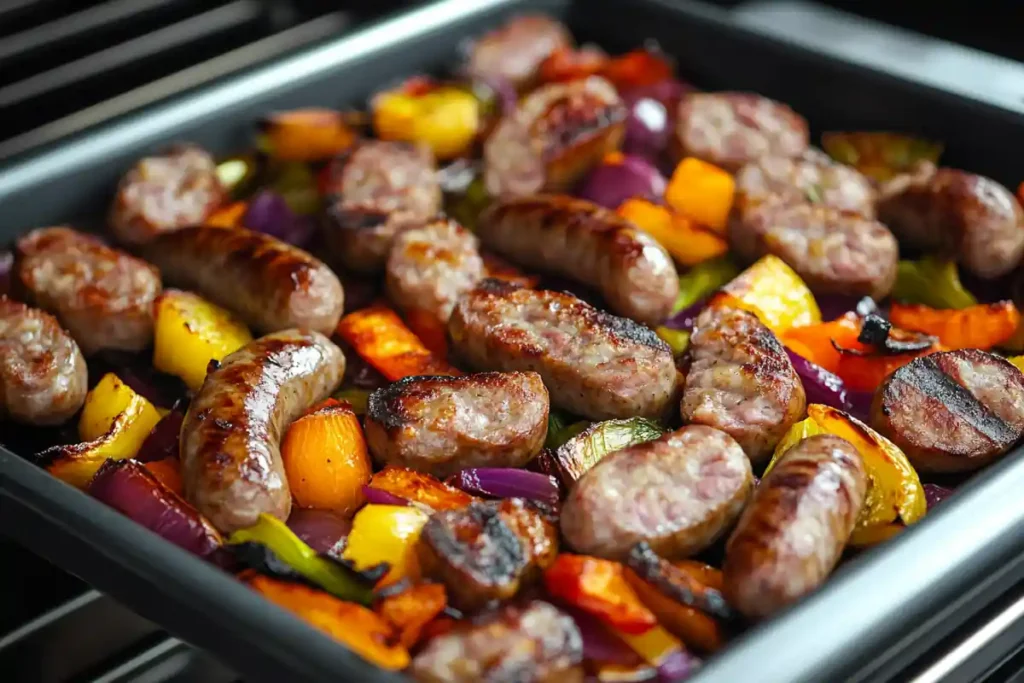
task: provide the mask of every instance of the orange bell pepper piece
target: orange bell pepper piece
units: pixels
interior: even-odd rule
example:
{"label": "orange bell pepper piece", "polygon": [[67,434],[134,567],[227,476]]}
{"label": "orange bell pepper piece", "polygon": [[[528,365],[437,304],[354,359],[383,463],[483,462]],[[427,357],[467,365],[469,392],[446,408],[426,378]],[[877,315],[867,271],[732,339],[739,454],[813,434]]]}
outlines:
{"label": "orange bell pepper piece", "polygon": [[376,305],[350,313],[342,318],[337,329],[337,334],[343,339],[363,358],[389,380],[394,381],[408,376],[429,374],[436,375],[458,375],[463,374],[434,355],[424,344],[402,321],[394,311],[381,305]]}
{"label": "orange bell pepper piece", "polygon": [[642,199],[628,199],[617,210],[620,216],[628,220],[659,242],[677,262],[687,266],[692,266],[707,260],[721,256],[728,252],[728,244],[721,236],[709,230],[702,228],[683,216],[675,214],[667,208]]}
{"label": "orange bell pepper piece", "polygon": [[478,499],[427,474],[396,466],[387,466],[372,476],[369,486],[407,500],[427,507],[434,511],[463,508]]}
{"label": "orange bell pepper piece", "polygon": [[484,251],[481,255],[487,277],[499,279],[507,281],[525,288],[532,288],[536,287],[540,280],[539,276],[525,274],[521,271],[511,264],[492,253]]}
{"label": "orange bell pepper piece", "polygon": [[989,349],[1004,342],[1013,336],[1020,322],[1021,316],[1015,305],[1010,301],[977,305],[962,309],[935,309],[924,305],[904,304],[893,301],[890,310],[890,321],[900,328],[917,331],[938,337],[942,345],[948,349]]}
{"label": "orange bell pepper piece", "polygon": [[355,142],[356,134],[348,124],[342,112],[319,108],[310,108],[272,114],[263,123],[263,135],[274,158],[287,161],[309,162],[327,159],[345,150]]}
{"label": "orange bell pepper piece", "polygon": [[544,583],[550,594],[597,617],[608,625],[626,634],[640,635],[657,626],[657,618],[643,603],[625,579],[623,565],[614,561],[586,556],[563,553],[558,556],[555,561],[544,573]]}
{"label": "orange bell pepper piece", "polygon": [[183,496],[183,486],[180,462],[177,457],[169,457],[158,460],[143,463],[145,468],[162,484],[179,496]]}
{"label": "orange bell pepper piece", "polygon": [[652,85],[667,80],[673,76],[673,68],[664,57],[647,49],[639,48],[620,56],[607,60],[600,73],[620,91],[634,87]]}
{"label": "orange bell pepper piece", "polygon": [[247,202],[241,201],[237,201],[221,207],[216,210],[204,221],[204,225],[208,227],[233,228],[242,227],[242,220],[248,208]]}
{"label": "orange bell pepper piece", "polygon": [[448,356],[446,326],[437,317],[423,309],[415,308],[405,311],[404,315],[407,326],[439,360],[445,361]]}
{"label": "orange bell pepper piece", "polygon": [[407,649],[399,642],[394,628],[383,618],[371,610],[354,603],[342,601],[326,593],[303,584],[284,581],[253,573],[247,573],[241,577],[251,588],[264,597],[337,640],[366,660],[384,669],[396,671],[406,668],[411,660]]}
{"label": "orange bell pepper piece", "polygon": [[735,181],[730,173],[718,167],[696,158],[689,157],[682,160],[676,168],[666,188],[665,199],[668,205],[682,216],[724,235],[735,192]]}
{"label": "orange bell pepper piece", "polygon": [[402,646],[410,649],[419,642],[426,626],[442,613],[447,603],[446,589],[442,584],[419,584],[393,595],[389,595],[378,602],[374,608],[375,612],[391,625],[399,635],[398,639]]}

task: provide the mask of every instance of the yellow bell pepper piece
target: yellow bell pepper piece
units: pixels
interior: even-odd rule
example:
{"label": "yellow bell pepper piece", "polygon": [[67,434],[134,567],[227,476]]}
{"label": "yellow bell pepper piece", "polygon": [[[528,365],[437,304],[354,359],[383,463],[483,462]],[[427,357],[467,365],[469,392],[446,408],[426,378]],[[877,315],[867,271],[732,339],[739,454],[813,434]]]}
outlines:
{"label": "yellow bell pepper piece", "polygon": [[723,287],[720,294],[715,297],[717,301],[748,310],[756,314],[764,324],[778,335],[792,327],[811,325],[821,323],[821,314],[813,295],[805,283],[785,262],[773,255],[766,255],[760,259]]}
{"label": "yellow bell pepper piece", "polygon": [[678,263],[687,266],[693,266],[708,260],[722,256],[728,252],[728,244],[722,237],[711,231],[695,225],[690,219],[674,213],[667,208],[642,199],[628,199],[617,209],[618,213],[659,242]]}
{"label": "yellow bell pepper piece", "polygon": [[112,373],[107,373],[88,394],[79,420],[78,433],[82,441],[93,441],[105,436],[111,432],[116,420],[121,416],[126,416],[121,422],[117,446],[125,453],[122,457],[133,457],[149,433],[160,419],[160,413],[147,399],[136,392]]}
{"label": "yellow bell pepper piece", "polygon": [[156,302],[153,366],[162,372],[180,377],[192,391],[198,391],[204,382],[210,360],[218,361],[251,341],[252,337],[247,327],[227,311],[190,292],[167,290],[160,295]]}
{"label": "yellow bell pepper piece", "polygon": [[674,355],[678,356],[685,352],[689,347],[690,333],[684,330],[678,330],[660,326],[655,329],[658,336],[670,346]]}
{"label": "yellow bell pepper piece", "polygon": [[773,457],[765,471],[766,476],[785,452],[805,438],[818,434],[833,434],[850,442],[861,454],[868,476],[868,489],[850,541],[852,545],[871,545],[893,536],[905,527],[918,521],[924,516],[927,506],[923,489],[917,474],[901,450],[893,443],[856,419],[837,409],[819,404],[811,404],[808,408],[808,418],[792,426],[776,447]]}
{"label": "yellow bell pepper piece", "polygon": [[684,158],[675,169],[666,190],[665,199],[669,206],[681,215],[701,225],[712,229],[724,236],[735,193],[735,182],[733,176],[723,169],[696,158]]}
{"label": "yellow bell pepper piece", "polygon": [[1007,359],[1014,365],[1024,373],[1024,355],[1019,355]]}
{"label": "yellow bell pepper piece", "polygon": [[342,558],[353,562],[357,570],[363,570],[385,561],[391,566],[388,574],[381,580],[380,585],[387,585],[407,577],[414,580],[420,577],[421,571],[416,555],[416,545],[423,527],[428,519],[428,515],[414,507],[368,504],[356,513]]}
{"label": "yellow bell pepper piece", "polygon": [[440,88],[422,95],[412,95],[399,92],[387,92],[377,96],[373,103],[373,120],[376,133],[382,139],[425,143],[430,147],[438,159],[450,159],[467,151],[474,142],[480,126],[480,102],[470,93],[456,88]]}
{"label": "yellow bell pepper piece", "polygon": [[657,666],[663,662],[669,655],[683,648],[681,641],[663,628],[657,625],[638,635],[631,635],[617,629],[612,629],[614,633],[650,665]]}

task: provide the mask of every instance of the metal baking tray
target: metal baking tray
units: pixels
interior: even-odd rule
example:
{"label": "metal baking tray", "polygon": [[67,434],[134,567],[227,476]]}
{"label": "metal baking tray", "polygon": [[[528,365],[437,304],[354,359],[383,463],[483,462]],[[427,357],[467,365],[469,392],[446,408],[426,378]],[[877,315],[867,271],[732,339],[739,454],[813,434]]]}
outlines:
{"label": "metal baking tray", "polygon": [[[684,74],[706,89],[749,89],[786,102],[809,118],[815,130],[882,129],[913,132],[946,142],[946,162],[1011,184],[1024,176],[1019,149],[1024,149],[1024,117],[999,103],[914,81],[901,71],[856,64],[826,49],[734,21],[727,10],[686,0],[443,0],[213,87],[74,137],[0,170],[0,242],[36,226],[68,222],[90,226],[103,214],[119,176],[138,156],[174,140],[191,139],[219,152],[246,146],[257,115],[274,109],[362,102],[372,91],[411,72],[446,68],[453,62],[463,41],[523,10],[543,10],[565,19],[576,36],[617,52],[653,38],[678,59]],[[1019,450],[979,475],[934,513],[895,540],[844,565],[819,593],[771,621],[749,632],[706,665],[697,682],[900,681],[905,669],[1024,577],[1024,463]],[[15,539],[187,641],[212,652],[249,680],[402,680],[378,670],[213,567],[189,555],[10,452],[0,449],[0,526]]]}

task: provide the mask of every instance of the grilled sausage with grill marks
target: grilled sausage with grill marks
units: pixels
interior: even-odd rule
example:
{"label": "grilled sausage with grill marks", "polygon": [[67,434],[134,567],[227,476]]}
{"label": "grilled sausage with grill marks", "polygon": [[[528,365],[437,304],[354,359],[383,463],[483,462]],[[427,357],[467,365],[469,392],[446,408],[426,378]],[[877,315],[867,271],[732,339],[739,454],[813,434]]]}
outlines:
{"label": "grilled sausage with grill marks", "polygon": [[61,226],[33,230],[16,242],[15,284],[30,303],[54,314],[87,355],[103,350],[139,351],[150,345],[153,335],[153,304],[161,289],[160,275],[153,266],[122,251],[109,247],[96,237]]}
{"label": "grilled sausage with grill marks", "polygon": [[694,424],[657,439],[609,454],[583,475],[570,491],[561,511],[561,530],[568,545],[580,553],[623,560],[637,543],[647,542],[655,552],[670,558],[690,556],[706,548],[725,532],[739,515],[749,496],[753,483],[750,462],[734,439],[724,432]]}
{"label": "grilled sausage with grill marks", "polygon": [[976,470],[1004,454],[1024,435],[1024,375],[1012,364],[997,355],[973,349],[934,353],[917,359],[893,372],[877,390],[872,406],[872,426],[902,449],[917,469],[923,472],[954,472]]}
{"label": "grilled sausage with grill marks", "polygon": [[437,376],[408,377],[371,393],[364,427],[368,446],[379,463],[407,467],[443,478],[469,467],[520,467],[528,463],[542,448],[546,437],[549,408],[548,392],[538,374],[531,372],[490,372],[457,377]]}
{"label": "grilled sausage with grill marks", "polygon": [[810,593],[823,583],[838,561],[853,529],[865,497],[867,486],[866,470],[858,452],[849,442],[832,435],[816,435],[802,441],[787,451],[759,484],[727,544],[723,571],[725,593],[730,603],[750,619],[764,618]]}
{"label": "grilled sausage with grill marks", "polygon": [[575,414],[595,420],[641,416],[659,417],[670,411],[677,396],[678,378],[671,350],[652,330],[630,320],[607,314],[566,293],[523,289],[503,281],[486,279],[459,300],[449,321],[448,329],[453,351],[467,363],[482,370],[535,371],[544,379],[553,403]]}
{"label": "grilled sausage with grill marks", "polygon": [[540,513],[518,497],[497,501],[475,502],[466,507],[435,512],[424,526],[417,547],[418,556],[425,573],[444,581],[453,604],[462,610],[475,611],[495,602],[512,598],[522,586],[535,581],[554,560],[558,551],[558,535],[555,526]]}
{"label": "grilled sausage with grill marks", "polygon": [[316,331],[285,330],[256,339],[223,359],[217,368],[211,371],[191,403],[182,426],[180,452],[185,496],[220,530],[226,533],[255,524],[263,512],[286,521],[291,508],[291,496],[280,453],[280,439],[290,423],[311,406],[327,397],[339,384],[345,369],[344,355],[338,347]]}
{"label": "grilled sausage with grill marks", "polygon": [[62,328],[53,316],[0,295],[0,418],[9,417],[17,421],[37,425],[57,425],[71,418],[83,405],[87,391],[87,369],[85,361],[76,343]]}
{"label": "grilled sausage with grill marks", "polygon": [[183,288],[195,291],[211,301],[234,312],[251,327],[263,334],[293,328],[311,329],[326,334],[333,334],[341,315],[344,303],[343,289],[336,275],[323,263],[306,252],[268,235],[251,231],[196,226],[166,233],[147,244],[143,249],[144,256],[158,267],[167,281]]}
{"label": "grilled sausage with grill marks", "polygon": [[598,290],[614,313],[651,325],[658,325],[672,312],[679,290],[678,276],[671,257],[658,242],[615,213],[590,202],[565,196],[537,196],[498,200],[479,217],[478,234],[486,246],[527,268],[541,270],[577,280]]}

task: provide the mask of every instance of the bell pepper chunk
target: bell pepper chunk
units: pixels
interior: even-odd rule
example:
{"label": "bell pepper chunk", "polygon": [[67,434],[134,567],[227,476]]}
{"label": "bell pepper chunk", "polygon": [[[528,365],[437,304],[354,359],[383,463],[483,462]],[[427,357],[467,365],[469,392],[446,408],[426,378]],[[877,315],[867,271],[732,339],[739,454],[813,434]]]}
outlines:
{"label": "bell pepper chunk", "polygon": [[642,199],[627,199],[617,210],[620,216],[628,220],[652,237],[664,247],[675,260],[684,265],[693,266],[708,260],[724,256],[728,251],[728,245],[724,238],[712,231],[699,226],[689,219],[674,213],[667,208]]}
{"label": "bell pepper chunk", "polygon": [[640,635],[657,627],[657,620],[653,613],[644,605],[625,579],[623,565],[617,562],[593,557],[563,553],[558,556],[555,561],[544,573],[544,584],[551,595],[593,615],[609,626],[625,634]]}
{"label": "bell pepper chunk", "polygon": [[1014,365],[1024,373],[1024,355],[1019,355],[1012,357],[1008,358],[1009,362]]}
{"label": "bell pepper chunk", "polygon": [[356,513],[342,558],[353,562],[357,570],[363,570],[386,561],[390,567],[388,572],[377,585],[389,585],[404,578],[419,579],[421,572],[416,553],[416,545],[423,527],[429,518],[427,514],[413,507],[368,504]]}
{"label": "bell pepper chunk", "polygon": [[885,182],[897,174],[910,171],[921,161],[937,162],[943,150],[943,145],[923,139],[891,132],[868,132],[827,132],[822,135],[822,148],[833,158],[842,163],[849,165],[878,182]]}
{"label": "bell pepper chunk", "polygon": [[420,641],[425,628],[429,624],[443,612],[447,604],[446,590],[442,584],[431,583],[414,585],[396,594],[386,596],[376,604],[374,610],[398,632],[400,645],[411,649]]}
{"label": "bell pepper chunk", "polygon": [[735,193],[735,181],[732,175],[723,169],[696,158],[689,157],[682,160],[676,168],[668,184],[665,195],[666,203],[680,215],[713,230],[723,236],[725,232]]}
{"label": "bell pepper chunk", "polygon": [[428,474],[397,466],[387,466],[372,476],[368,486],[420,505],[432,511],[464,508],[478,499]]}
{"label": "bell pepper chunk", "polygon": [[431,148],[438,159],[449,159],[457,157],[468,151],[474,142],[481,125],[482,119],[479,100],[468,91],[452,87],[441,86],[427,88],[425,92],[416,92],[402,89],[378,94],[372,101],[373,124],[378,137],[384,140],[404,141],[424,144]]}
{"label": "bell pepper chunk", "polygon": [[393,310],[379,304],[351,313],[342,318],[337,329],[337,334],[352,346],[357,353],[389,380],[394,381],[413,375],[457,375],[461,373],[433,354],[415,334],[407,327]]}
{"label": "bell pepper chunk", "polygon": [[936,336],[945,349],[979,349],[986,350],[999,345],[1013,337],[1022,318],[1012,301],[1002,301],[996,303],[976,305],[958,310],[941,310],[922,305],[891,303],[889,320],[900,328],[917,331]]}
{"label": "bell pepper chunk", "polygon": [[766,255],[746,269],[722,288],[712,301],[745,309],[757,315],[766,326],[779,335],[793,327],[817,324],[821,322],[821,314],[816,301],[808,286],[785,262],[773,255]]}
{"label": "bell pepper chunk", "polygon": [[673,67],[661,53],[644,48],[640,48],[607,60],[599,73],[614,85],[620,92],[632,88],[654,85],[672,78],[673,74]]}
{"label": "bell pepper chunk", "polygon": [[265,143],[274,158],[286,161],[313,162],[330,158],[349,148],[355,142],[356,134],[348,124],[343,113],[339,111],[317,108],[310,108],[277,113],[271,115],[262,122],[262,132]]}
{"label": "bell pepper chunk", "polygon": [[237,201],[222,207],[213,212],[203,223],[205,227],[226,228],[238,228],[243,227],[242,220],[248,209],[248,203],[244,201]]}
{"label": "bell pepper chunk", "polygon": [[977,305],[978,301],[962,284],[955,261],[930,255],[916,261],[902,260],[898,262],[897,279],[891,295],[894,300],[912,304],[921,304],[941,309],[959,309]]}
{"label": "bell pepper chunk", "polygon": [[740,271],[732,260],[726,256],[722,258],[708,260],[694,266],[679,277],[680,290],[673,311],[675,313],[697,303],[731,281],[739,275]]}

